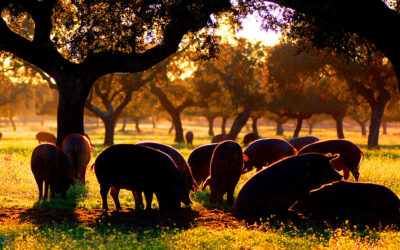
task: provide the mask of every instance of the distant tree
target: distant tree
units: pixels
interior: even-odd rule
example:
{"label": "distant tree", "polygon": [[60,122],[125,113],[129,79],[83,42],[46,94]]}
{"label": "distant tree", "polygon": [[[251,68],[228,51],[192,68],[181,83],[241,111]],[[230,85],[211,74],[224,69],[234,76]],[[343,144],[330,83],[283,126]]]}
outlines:
{"label": "distant tree", "polygon": [[371,116],[371,110],[369,105],[365,100],[365,99],[360,96],[359,97],[355,97],[355,102],[354,104],[349,106],[349,109],[348,114],[350,118],[360,125],[361,131],[361,135],[363,136],[367,136],[367,124]]}

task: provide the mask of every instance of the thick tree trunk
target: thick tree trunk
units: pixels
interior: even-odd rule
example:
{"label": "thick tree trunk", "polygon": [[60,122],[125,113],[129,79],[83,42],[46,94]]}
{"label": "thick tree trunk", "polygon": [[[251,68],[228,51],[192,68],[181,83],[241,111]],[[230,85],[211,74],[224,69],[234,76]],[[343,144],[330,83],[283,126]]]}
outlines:
{"label": "thick tree trunk", "polygon": [[221,134],[226,134],[226,126],[228,118],[229,117],[224,116],[222,117],[221,130]]}
{"label": "thick tree trunk", "polygon": [[343,139],[345,138],[343,130],[343,121],[344,117],[340,116],[334,118],[336,122],[336,127],[338,139]]}
{"label": "thick tree trunk", "polygon": [[[75,133],[84,134],[84,108],[86,99],[89,91],[84,92],[83,87],[75,86],[74,89],[80,90],[80,94],[67,88],[59,88],[59,100],[57,118],[57,145],[61,146],[63,140],[68,134]],[[111,145],[110,143],[106,145]]]}
{"label": "thick tree trunk", "polygon": [[250,111],[249,109],[245,109],[244,111],[238,114],[233,123],[230,131],[228,135],[228,138],[235,141],[238,135],[242,129],[247,123],[248,120],[250,116]]}
{"label": "thick tree trunk", "polygon": [[185,142],[184,141],[184,137],[183,132],[182,121],[181,123],[180,113],[178,112],[176,112],[172,114],[171,113],[175,129],[175,137],[174,142],[179,143]]}
{"label": "thick tree trunk", "polygon": [[384,113],[385,107],[387,103],[387,101],[383,102],[381,102],[376,105],[372,110],[369,129],[368,142],[368,148],[371,149],[378,149],[379,147],[379,132],[382,120]]}
{"label": "thick tree trunk", "polygon": [[208,135],[210,136],[214,136],[213,125],[214,125],[214,121],[215,117],[206,117],[208,122],[208,128],[209,126]]}
{"label": "thick tree trunk", "polygon": [[140,135],[141,131],[139,125],[140,122],[140,118],[138,117],[136,117],[134,118],[135,126],[137,133],[139,133]]}
{"label": "thick tree trunk", "polygon": [[116,123],[116,119],[114,118],[110,118],[106,119],[102,119],[102,120],[104,124],[105,130],[105,134],[104,145],[108,145],[109,146],[114,144],[114,134]]}
{"label": "thick tree trunk", "polygon": [[258,124],[257,126],[258,119],[257,117],[253,117],[252,120],[252,132],[258,135]]}
{"label": "thick tree trunk", "polygon": [[296,127],[294,131],[293,138],[297,138],[298,137],[302,127],[303,118],[301,117],[300,116],[297,120],[297,122]]}

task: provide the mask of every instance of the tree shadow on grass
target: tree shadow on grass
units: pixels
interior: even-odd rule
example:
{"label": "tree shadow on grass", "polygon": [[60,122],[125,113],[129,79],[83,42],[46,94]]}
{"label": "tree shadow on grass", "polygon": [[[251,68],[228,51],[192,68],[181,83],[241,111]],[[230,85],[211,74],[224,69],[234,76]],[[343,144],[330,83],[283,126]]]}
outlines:
{"label": "tree shadow on grass", "polygon": [[[216,203],[211,203],[210,200],[210,191],[208,190],[206,190],[202,192],[198,191],[193,194],[192,197],[193,200],[199,203],[204,207],[207,209],[217,209],[229,212],[233,211],[233,205],[231,205],[227,204],[226,197],[226,195],[224,195],[222,204]],[[236,198],[235,196],[234,199]]]}

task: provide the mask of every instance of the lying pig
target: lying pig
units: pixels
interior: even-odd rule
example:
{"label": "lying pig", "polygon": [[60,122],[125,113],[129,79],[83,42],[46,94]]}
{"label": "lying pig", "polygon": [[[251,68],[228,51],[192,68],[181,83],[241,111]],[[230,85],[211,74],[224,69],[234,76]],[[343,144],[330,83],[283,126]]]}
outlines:
{"label": "lying pig", "polygon": [[375,218],[386,218],[390,219],[395,217],[399,218],[400,212],[400,201],[396,194],[385,186],[369,183],[357,183],[345,181],[340,181],[328,184],[327,184],[318,189],[311,191],[308,197],[298,202],[292,209],[298,211],[305,213],[310,213],[316,216],[325,217],[333,216],[347,219],[358,218],[370,219]]}
{"label": "lying pig", "polygon": [[[96,176],[100,185],[100,191],[102,198],[104,211],[108,211],[107,196],[109,189],[113,187],[112,194],[117,210],[121,209],[118,197],[118,193],[119,189],[125,189],[137,192],[144,192],[146,196],[147,207],[151,207],[151,203],[147,199],[149,199],[149,194],[155,193],[158,201],[160,210],[179,210],[181,201],[189,206],[190,202],[189,193],[185,185],[185,182],[171,158],[163,152],[146,147],[136,145],[122,144],[118,144],[105,149],[97,158],[94,167]],[[138,204],[138,200],[134,200]]]}
{"label": "lying pig", "polygon": [[298,156],[292,156],[279,161],[260,171],[246,182],[238,194],[234,208],[234,214],[239,218],[250,219],[254,219],[273,214],[287,213],[288,209],[298,200],[308,195],[309,191],[317,188],[327,183],[339,180],[343,177],[333,169],[330,162],[338,157],[338,155],[333,156],[320,154],[306,154]]}
{"label": "lying pig", "polygon": [[[69,175],[70,162],[68,156],[58,147],[52,144],[45,143],[38,146],[33,150],[31,160],[31,169],[38,186],[39,190],[39,201],[48,198],[48,191],[50,186],[51,193],[51,197],[54,198],[56,194],[60,195],[65,200],[67,191],[71,184],[72,186],[75,182]],[[43,194],[43,181],[45,185],[44,192],[44,197]]]}

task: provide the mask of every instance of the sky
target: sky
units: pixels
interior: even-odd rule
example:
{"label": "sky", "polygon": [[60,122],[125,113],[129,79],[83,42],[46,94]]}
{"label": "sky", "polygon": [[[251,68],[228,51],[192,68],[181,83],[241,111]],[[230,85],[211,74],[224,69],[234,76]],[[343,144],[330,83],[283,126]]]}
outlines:
{"label": "sky", "polygon": [[243,37],[248,39],[249,40],[262,41],[265,45],[270,46],[276,45],[279,41],[280,35],[275,32],[271,31],[267,32],[263,30],[260,28],[260,24],[255,17],[250,17],[243,21],[243,30],[239,31],[237,35],[239,37]]}

